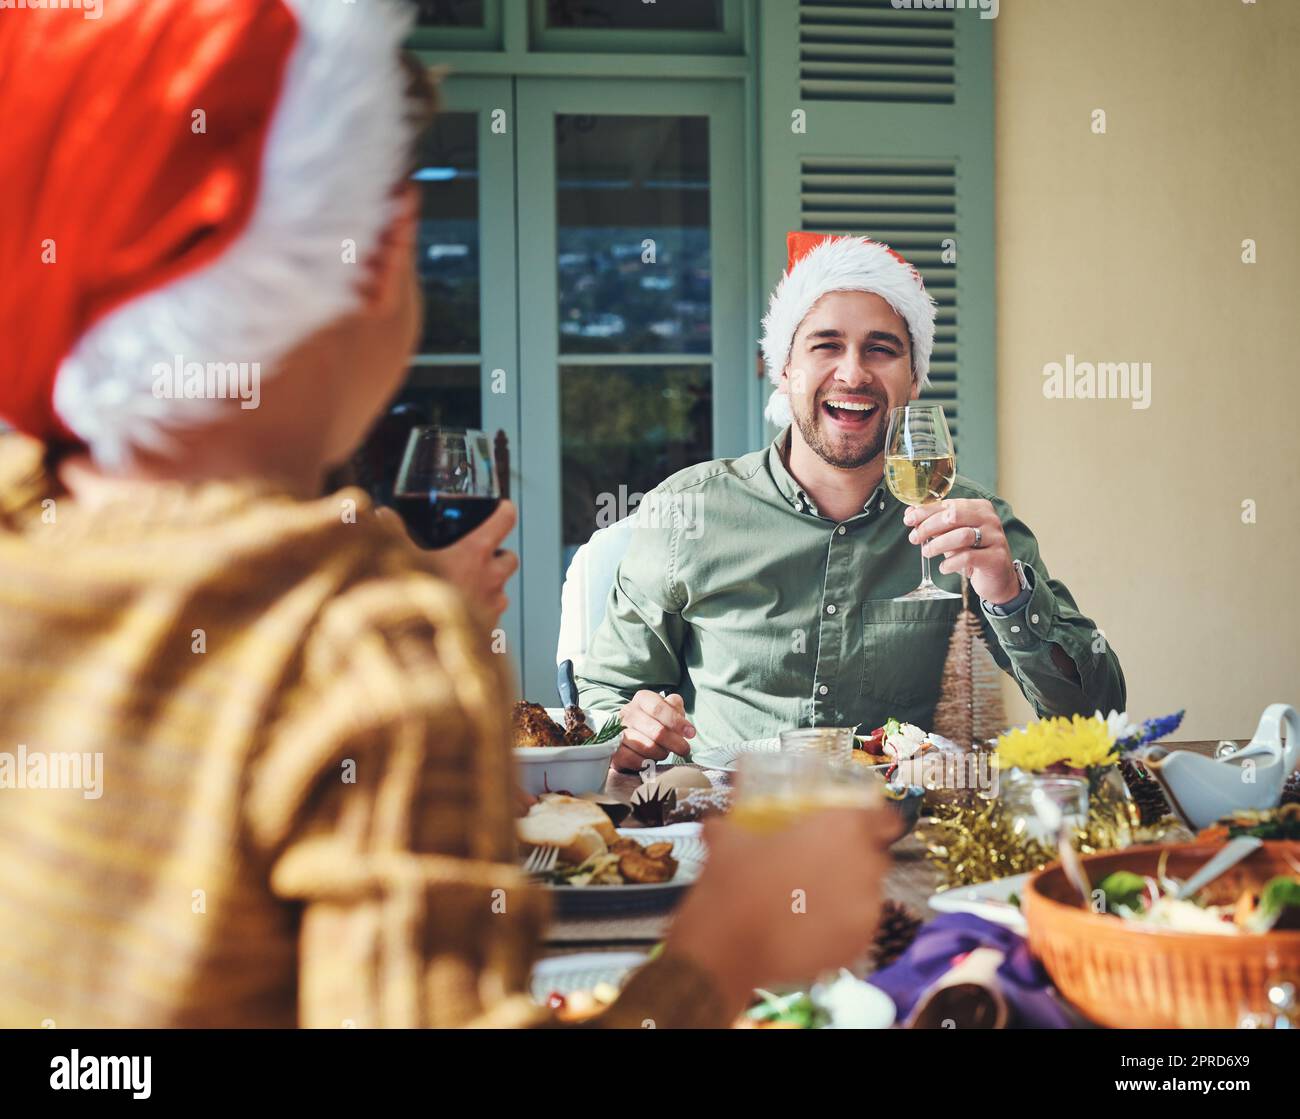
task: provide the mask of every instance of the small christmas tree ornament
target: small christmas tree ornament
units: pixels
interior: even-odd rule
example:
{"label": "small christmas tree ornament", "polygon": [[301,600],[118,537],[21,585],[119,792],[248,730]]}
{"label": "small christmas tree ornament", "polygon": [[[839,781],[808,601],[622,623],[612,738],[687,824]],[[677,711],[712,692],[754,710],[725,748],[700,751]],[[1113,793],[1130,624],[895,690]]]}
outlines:
{"label": "small christmas tree ornament", "polygon": [[963,747],[983,743],[998,736],[1007,727],[1002,698],[1002,672],[991,654],[979,621],[970,605],[968,579],[962,578],[962,606],[953,626],[943,673],[941,692],[933,720],[933,731]]}

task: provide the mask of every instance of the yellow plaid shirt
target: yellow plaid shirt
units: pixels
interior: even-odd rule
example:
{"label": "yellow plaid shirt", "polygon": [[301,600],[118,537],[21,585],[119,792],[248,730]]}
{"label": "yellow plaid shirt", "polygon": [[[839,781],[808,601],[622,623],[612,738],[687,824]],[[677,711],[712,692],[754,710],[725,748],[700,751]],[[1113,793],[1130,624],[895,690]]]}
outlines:
{"label": "yellow plaid shirt", "polygon": [[[391,1027],[548,1024],[523,992],[547,913],[544,899],[513,867],[513,778],[507,731],[508,670],[452,588],[422,571],[406,543],[375,518],[360,490],[306,502],[249,484],[151,485],[145,497],[84,507],[62,492],[42,466],[42,447],[19,436],[0,436],[0,1026]],[[721,1005],[709,983],[688,961],[666,958],[640,972],[601,1025],[720,1025]]]}

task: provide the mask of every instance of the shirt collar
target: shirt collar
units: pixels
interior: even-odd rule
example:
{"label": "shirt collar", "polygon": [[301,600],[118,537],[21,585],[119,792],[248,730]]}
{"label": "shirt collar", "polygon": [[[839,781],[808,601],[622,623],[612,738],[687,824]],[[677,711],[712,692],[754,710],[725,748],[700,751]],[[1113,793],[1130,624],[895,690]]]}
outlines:
{"label": "shirt collar", "polygon": [[788,447],[792,427],[786,426],[777,436],[769,448],[768,458],[770,472],[780,493],[792,505],[806,501],[806,496],[786,467],[784,459],[783,448]]}
{"label": "shirt collar", "polygon": [[[788,449],[791,433],[791,426],[785,426],[769,447],[768,459],[770,472],[779,492],[796,511],[813,516],[820,515],[811,499],[789,472],[785,460],[785,453]],[[878,517],[893,499],[882,480],[870,496],[859,516],[867,514]]]}

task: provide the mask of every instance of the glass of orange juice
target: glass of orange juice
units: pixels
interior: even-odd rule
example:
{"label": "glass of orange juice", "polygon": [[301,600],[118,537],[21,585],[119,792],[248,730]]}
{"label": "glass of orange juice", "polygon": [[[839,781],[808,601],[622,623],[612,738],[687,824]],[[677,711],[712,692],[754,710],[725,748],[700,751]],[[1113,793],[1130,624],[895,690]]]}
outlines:
{"label": "glass of orange juice", "polygon": [[784,751],[746,755],[738,762],[736,794],[730,814],[731,820],[754,831],[765,832],[780,830],[817,811],[833,807],[852,807],[869,808],[881,803],[880,783],[874,774],[848,762],[839,762],[819,751]]}

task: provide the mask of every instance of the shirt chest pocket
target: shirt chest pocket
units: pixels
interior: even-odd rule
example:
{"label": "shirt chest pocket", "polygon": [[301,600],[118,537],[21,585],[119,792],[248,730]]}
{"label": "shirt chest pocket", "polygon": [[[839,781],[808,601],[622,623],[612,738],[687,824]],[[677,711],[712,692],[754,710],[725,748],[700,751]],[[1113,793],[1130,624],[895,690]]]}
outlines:
{"label": "shirt chest pocket", "polygon": [[862,697],[900,708],[933,703],[938,699],[951,633],[962,604],[960,599],[899,601],[871,599],[863,604],[863,654]]}

